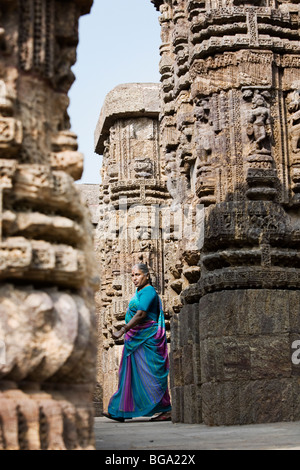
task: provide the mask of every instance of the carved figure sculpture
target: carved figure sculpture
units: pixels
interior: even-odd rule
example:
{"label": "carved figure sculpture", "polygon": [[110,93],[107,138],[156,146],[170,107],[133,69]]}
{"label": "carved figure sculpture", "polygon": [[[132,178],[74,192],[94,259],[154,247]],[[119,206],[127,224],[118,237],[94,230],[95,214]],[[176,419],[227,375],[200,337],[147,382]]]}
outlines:
{"label": "carved figure sculpture", "polygon": [[[204,205],[203,244],[187,250],[182,239],[176,241],[176,249],[168,253],[167,294],[171,301],[171,381],[173,421],[219,425],[258,423],[286,420],[299,420],[299,372],[291,360],[291,344],[299,332],[300,273],[298,260],[299,240],[300,171],[299,148],[299,96],[300,70],[299,1],[278,0],[151,0],[155,7],[163,13],[168,9],[168,18],[163,21],[165,42],[161,49],[161,108],[160,131],[161,152],[169,178],[179,181],[179,174],[185,178],[180,203],[196,209],[200,202]],[[175,180],[167,186],[175,204],[177,196]],[[167,29],[173,39],[168,40]]]}

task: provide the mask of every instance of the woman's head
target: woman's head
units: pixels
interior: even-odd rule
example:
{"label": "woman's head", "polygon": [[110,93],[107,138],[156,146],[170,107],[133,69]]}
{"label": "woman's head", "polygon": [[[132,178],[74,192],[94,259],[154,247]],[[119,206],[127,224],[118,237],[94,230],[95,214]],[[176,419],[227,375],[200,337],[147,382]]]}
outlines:
{"label": "woman's head", "polygon": [[137,288],[140,288],[144,287],[149,284],[151,285],[151,281],[149,269],[147,265],[142,263],[141,263],[134,265],[132,269],[132,279],[134,283]]}

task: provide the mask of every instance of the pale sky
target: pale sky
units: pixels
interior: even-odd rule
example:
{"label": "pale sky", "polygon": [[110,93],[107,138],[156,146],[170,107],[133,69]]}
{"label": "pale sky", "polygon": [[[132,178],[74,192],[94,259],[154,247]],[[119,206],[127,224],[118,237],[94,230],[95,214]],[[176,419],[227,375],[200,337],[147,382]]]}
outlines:
{"label": "pale sky", "polygon": [[69,113],[71,120],[72,130],[78,135],[79,151],[85,154],[84,174],[79,183],[100,184],[100,175],[101,157],[94,153],[94,132],[103,103],[107,94],[116,86],[123,83],[144,82],[160,82],[159,67],[160,26],[158,20],[159,14],[150,0],[95,0],[90,15],[81,17],[79,26],[80,40],[77,52],[77,62],[72,70],[76,76],[76,80],[69,93],[70,100]]}

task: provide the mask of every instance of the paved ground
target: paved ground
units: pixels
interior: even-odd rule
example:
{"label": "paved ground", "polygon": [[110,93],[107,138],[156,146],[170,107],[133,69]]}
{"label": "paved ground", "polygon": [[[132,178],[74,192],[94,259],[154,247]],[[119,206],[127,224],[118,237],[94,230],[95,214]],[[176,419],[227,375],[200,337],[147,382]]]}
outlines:
{"label": "paved ground", "polygon": [[300,422],[290,423],[263,424],[226,427],[210,427],[203,425],[195,425],[151,422],[145,419],[135,419],[121,424],[102,417],[95,419],[96,445],[97,450],[224,450],[300,450]]}

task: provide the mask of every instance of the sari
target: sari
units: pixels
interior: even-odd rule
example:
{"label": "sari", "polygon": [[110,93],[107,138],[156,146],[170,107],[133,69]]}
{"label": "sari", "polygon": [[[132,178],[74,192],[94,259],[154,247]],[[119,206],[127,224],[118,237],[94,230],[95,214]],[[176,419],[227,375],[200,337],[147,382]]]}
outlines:
{"label": "sari", "polygon": [[142,416],[151,416],[159,412],[166,412],[171,410],[170,396],[168,386],[169,363],[164,315],[161,301],[155,289],[149,285],[136,292],[129,304],[125,319],[126,325],[139,309],[147,312],[147,316],[141,323],[130,330],[125,334],[124,345],[119,371],[119,382],[117,392],[111,397],[108,409],[109,413],[114,417],[127,419]]}

